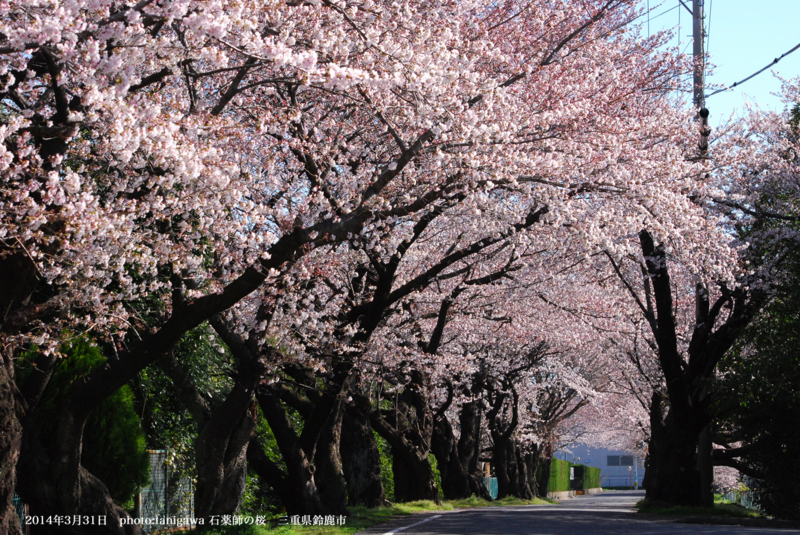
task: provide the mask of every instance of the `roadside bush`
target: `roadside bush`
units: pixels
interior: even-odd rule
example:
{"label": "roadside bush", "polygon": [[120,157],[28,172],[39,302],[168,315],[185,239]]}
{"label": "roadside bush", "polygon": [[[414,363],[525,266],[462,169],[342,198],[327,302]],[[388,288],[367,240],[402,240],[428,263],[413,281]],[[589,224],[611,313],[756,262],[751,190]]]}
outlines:
{"label": "roadside bush", "polygon": [[[87,470],[105,483],[113,499],[123,507],[132,508],[133,496],[149,482],[149,458],[145,448],[145,437],[134,403],[134,397],[130,387],[125,385],[100,404],[91,414],[84,429],[81,463]],[[77,338],[59,348],[65,357],[58,361],[36,412],[36,419],[40,427],[43,441],[54,440],[56,433],[61,404],[65,395],[73,383],[88,375],[94,368],[107,361],[93,341],[84,338]],[[19,362],[20,376],[23,380],[31,371],[31,358],[25,357]]]}
{"label": "roadside bush", "polygon": [[551,464],[550,477],[548,487],[548,492],[560,492],[572,490],[570,476],[570,469],[575,467],[575,477],[583,481],[581,488],[584,489],[600,487],[600,469],[583,465],[578,463],[573,463],[553,458]]}
{"label": "roadside bush", "polygon": [[570,491],[570,469],[571,463],[561,460],[553,458],[551,462],[550,477],[548,487],[548,492],[555,492]]}
{"label": "roadside bush", "polygon": [[583,479],[583,489],[600,488],[601,473],[601,469],[596,467],[584,466]]}

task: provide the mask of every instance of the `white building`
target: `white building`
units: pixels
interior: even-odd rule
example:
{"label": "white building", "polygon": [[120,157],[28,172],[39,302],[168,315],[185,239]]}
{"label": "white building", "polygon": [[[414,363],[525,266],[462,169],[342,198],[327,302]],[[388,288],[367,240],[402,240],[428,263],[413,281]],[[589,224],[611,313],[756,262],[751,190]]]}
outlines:
{"label": "white building", "polygon": [[636,454],[626,451],[592,447],[582,444],[572,444],[556,453],[554,457],[559,459],[594,467],[601,468],[601,487],[626,487],[641,488],[645,472],[644,461]]}

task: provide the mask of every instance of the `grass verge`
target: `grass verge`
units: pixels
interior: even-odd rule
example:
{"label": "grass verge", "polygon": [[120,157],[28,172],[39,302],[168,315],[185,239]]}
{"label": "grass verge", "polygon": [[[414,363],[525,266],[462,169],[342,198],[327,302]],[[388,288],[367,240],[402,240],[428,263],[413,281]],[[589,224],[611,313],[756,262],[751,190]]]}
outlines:
{"label": "grass verge", "polygon": [[731,503],[715,503],[713,507],[709,508],[688,506],[677,506],[660,502],[649,502],[645,500],[640,500],[635,506],[639,513],[672,516],[717,516],[743,518],[757,518],[761,517],[761,512],[746,508],[740,505]]}
{"label": "grass verge", "polygon": [[345,524],[340,526],[324,526],[278,525],[277,519],[272,519],[269,525],[263,526],[248,525],[236,526],[222,526],[196,532],[205,535],[349,535],[372,526],[386,522],[396,517],[426,512],[447,511],[466,508],[494,506],[529,505],[544,505],[556,502],[549,500],[535,498],[529,501],[511,497],[491,502],[473,496],[469,498],[460,500],[444,501],[439,505],[431,501],[419,501],[396,504],[390,506],[371,509],[360,507],[350,507]]}

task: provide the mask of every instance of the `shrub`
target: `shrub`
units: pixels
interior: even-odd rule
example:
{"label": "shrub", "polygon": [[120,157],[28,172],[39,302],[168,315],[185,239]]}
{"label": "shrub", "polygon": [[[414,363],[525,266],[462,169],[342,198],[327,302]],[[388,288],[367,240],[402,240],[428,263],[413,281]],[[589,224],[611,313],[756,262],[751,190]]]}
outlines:
{"label": "shrub", "polygon": [[[105,483],[113,499],[121,505],[130,507],[134,496],[149,480],[149,458],[145,448],[145,438],[139,418],[134,408],[134,398],[130,387],[124,386],[100,404],[91,414],[84,429],[81,464],[91,473]],[[60,349],[64,356],[57,364],[36,411],[36,418],[41,430],[41,435],[46,444],[55,437],[60,410],[64,397],[73,383],[81,379],[106,360],[94,343],[85,338],[78,338],[63,345]],[[30,355],[20,362],[22,377],[30,373]]]}

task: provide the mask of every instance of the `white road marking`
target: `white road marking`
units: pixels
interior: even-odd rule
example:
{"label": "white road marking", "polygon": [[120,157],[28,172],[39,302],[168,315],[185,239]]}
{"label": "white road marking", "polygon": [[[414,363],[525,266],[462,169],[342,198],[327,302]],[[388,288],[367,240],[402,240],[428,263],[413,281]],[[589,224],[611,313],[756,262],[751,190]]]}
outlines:
{"label": "white road marking", "polygon": [[435,515],[425,519],[419,522],[403,527],[398,528],[388,532],[382,535],[392,535],[399,532],[424,523],[437,518],[441,517],[443,515]]}
{"label": "white road marking", "polygon": [[536,505],[523,509],[519,506],[513,509],[506,507],[493,507],[496,509],[506,511],[548,511],[557,512],[561,511],[566,512],[601,512],[624,513],[635,513],[636,509],[630,508],[593,507],[574,507],[542,506],[534,506]]}

